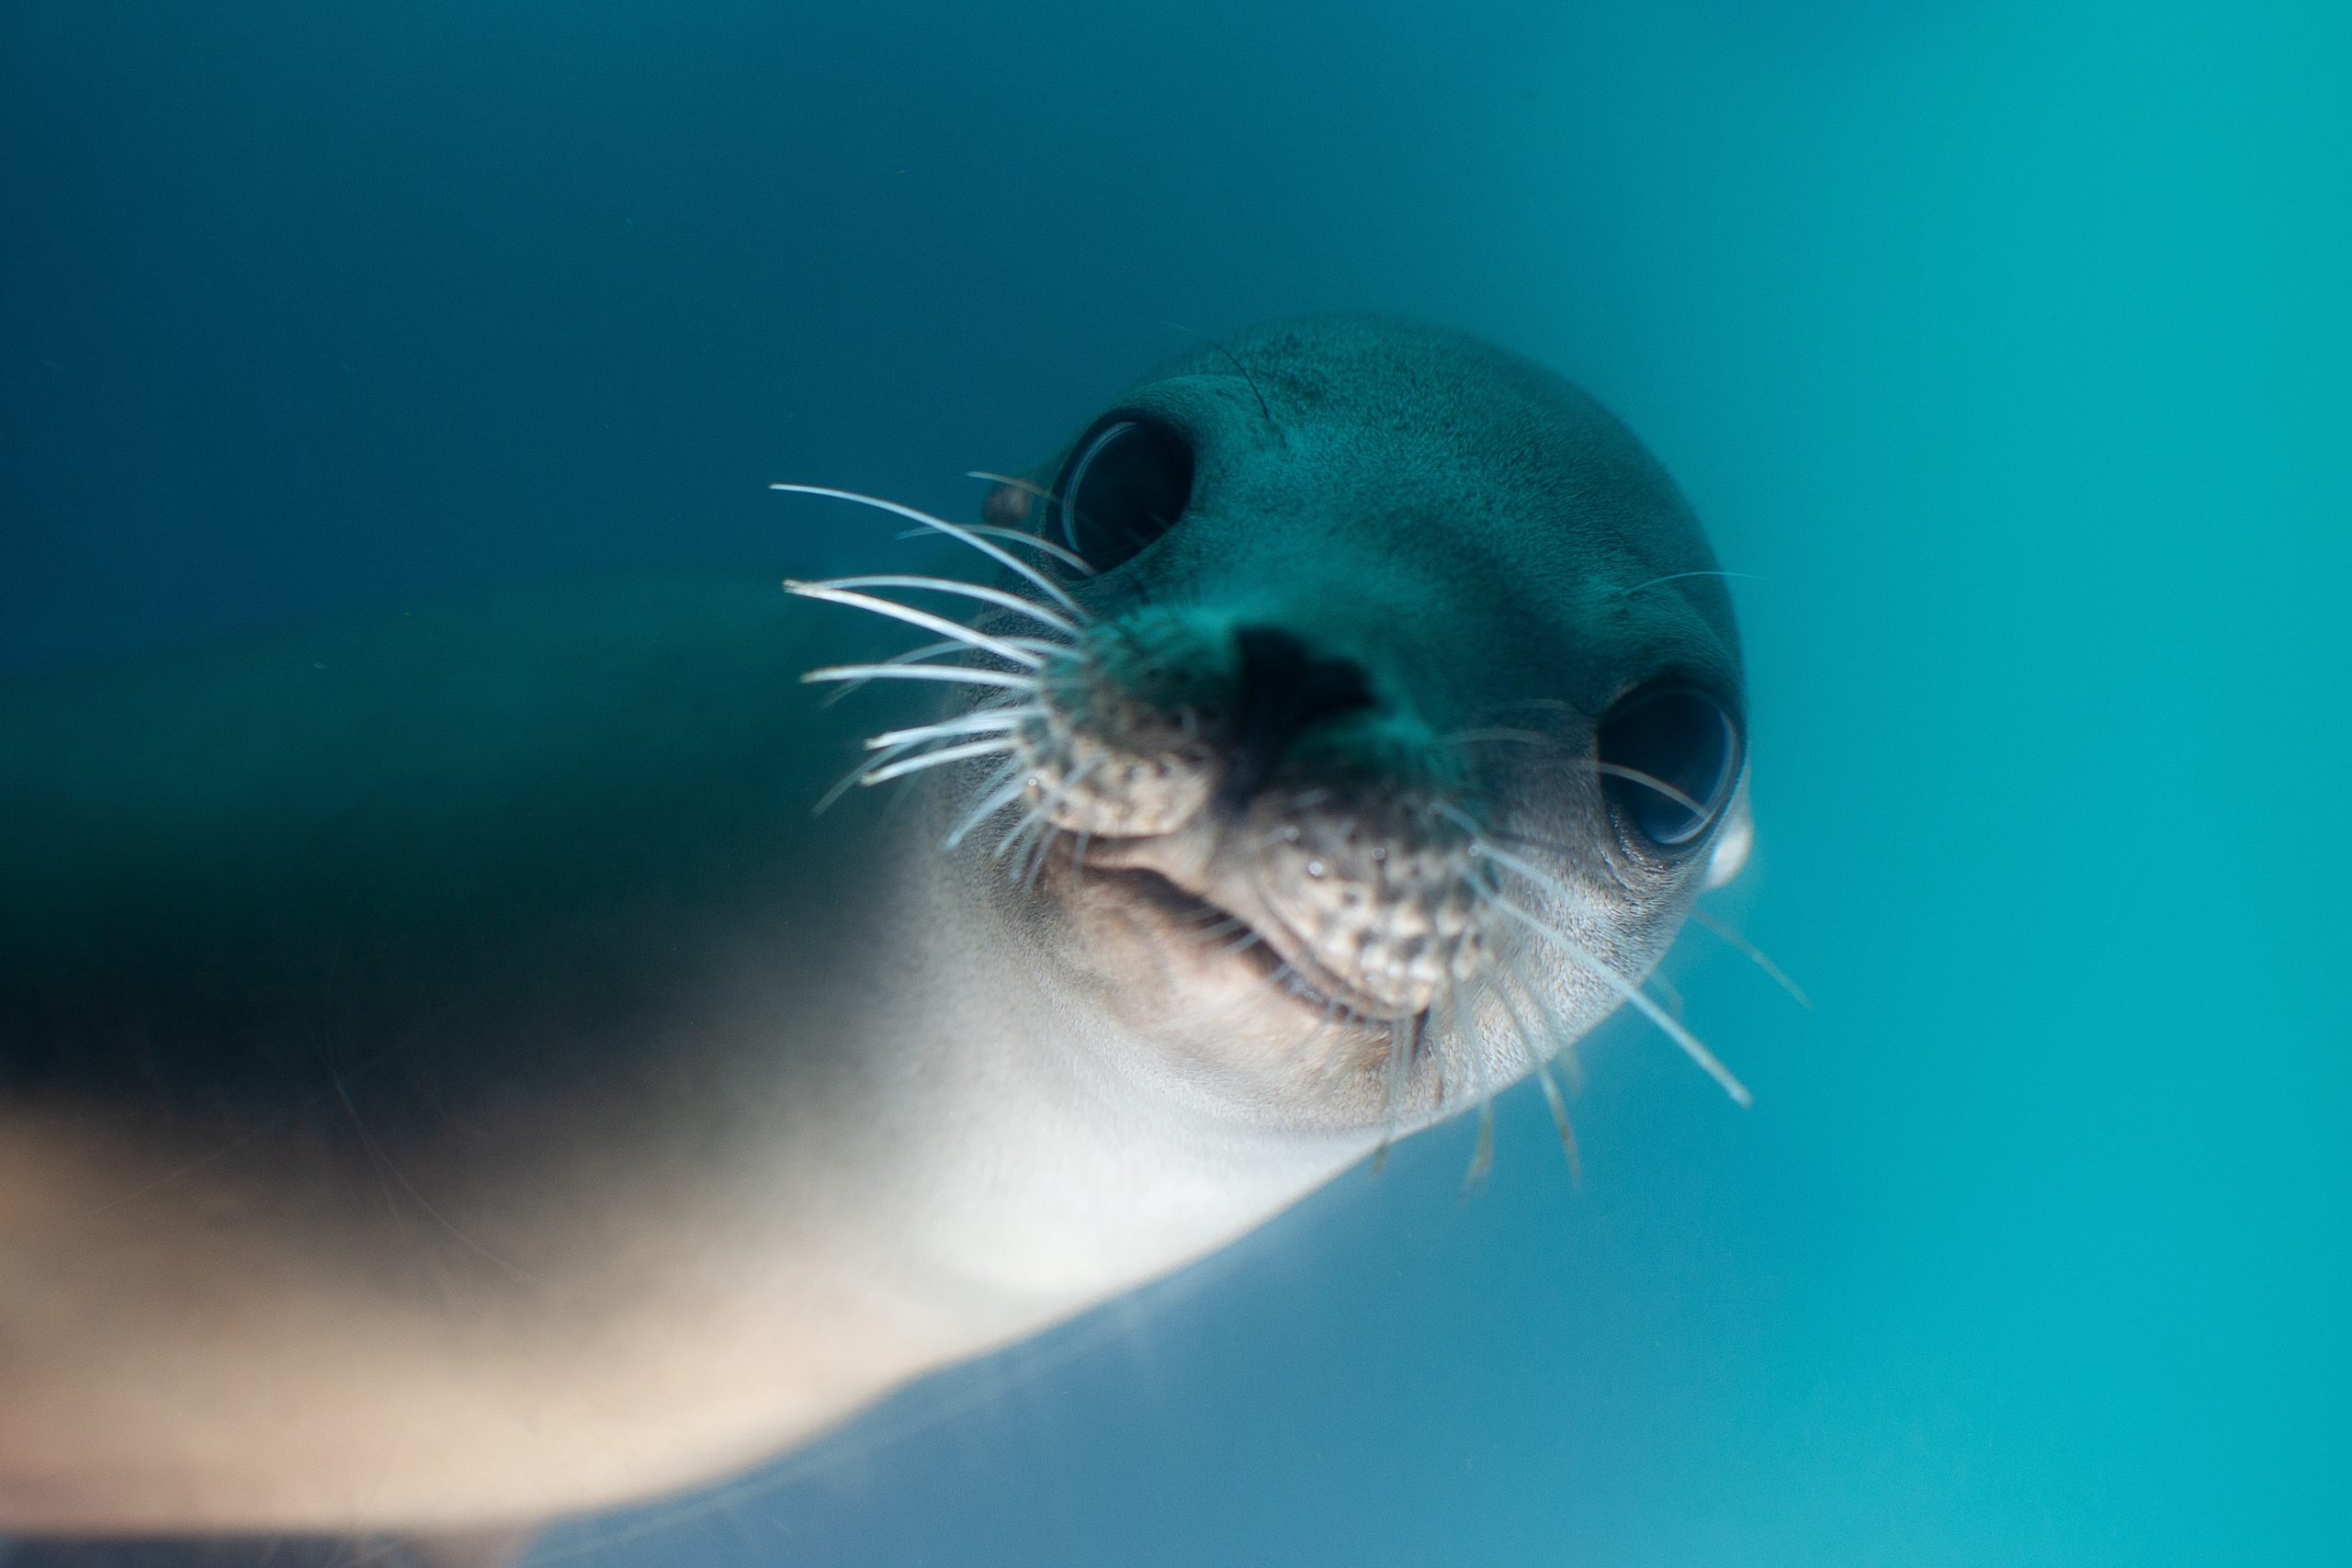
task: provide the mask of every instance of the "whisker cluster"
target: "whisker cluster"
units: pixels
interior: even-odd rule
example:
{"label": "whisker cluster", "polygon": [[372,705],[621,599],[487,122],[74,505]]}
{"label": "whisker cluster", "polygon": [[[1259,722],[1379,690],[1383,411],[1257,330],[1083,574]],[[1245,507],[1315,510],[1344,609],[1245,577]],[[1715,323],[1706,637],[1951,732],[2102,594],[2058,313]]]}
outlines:
{"label": "whisker cluster", "polygon": [[[1021,732],[1047,716],[1045,696],[1059,668],[1075,662],[1091,618],[1060,585],[995,541],[1026,547],[1081,575],[1092,574],[1081,557],[1032,535],[991,525],[953,523],[897,502],[832,487],[779,482],[771,490],[852,502],[915,523],[914,534],[943,536],[973,549],[1036,592],[1034,595],[965,579],[917,573],[869,573],[816,581],[786,580],[785,589],[797,596],[862,611],[933,634],[939,639],[876,661],[824,666],[803,672],[802,682],[835,686],[829,702],[876,681],[908,681],[966,688],[980,694],[978,706],[956,716],[878,733],[864,742],[867,756],[821,796],[815,808],[821,813],[854,787],[876,785],[952,764],[1010,754],[1004,765],[978,787],[978,801],[948,836],[944,847],[952,850],[976,829],[1014,803],[1031,786]],[[1017,875],[1034,879],[1056,834],[1050,801],[1031,807],[999,842],[995,858],[1012,856]],[[986,630],[892,596],[896,593],[935,593],[1009,614],[1041,628],[1044,636]],[[1075,774],[1061,781],[1064,792],[1078,783]],[[984,659],[993,664],[945,660]]]}
{"label": "whisker cluster", "polygon": [[[1051,717],[1049,694],[1076,671],[1093,619],[1040,565],[1091,575],[1084,558],[1051,541],[996,524],[955,524],[896,502],[829,487],[778,482],[774,490],[848,502],[915,523],[914,534],[944,536],[978,553],[1030,592],[953,577],[888,571],[784,584],[792,594],[874,615],[930,634],[936,639],[882,660],[810,669],[802,682],[835,687],[828,702],[881,680],[929,682],[971,693],[975,706],[932,722],[880,731],[865,741],[865,756],[820,799],[820,811],[854,787],[876,785],[961,763],[1002,759],[973,789],[971,802],[943,843],[950,851],[1016,804],[1022,806],[989,852],[1017,885],[1033,885],[1064,830],[1055,820],[1057,808],[1104,759],[1065,769],[1047,792],[1024,737]],[[1551,1000],[1506,963],[1445,987],[1428,1009],[1405,1019],[1370,1016],[1313,987],[1278,953],[1261,981],[1269,992],[1321,1003],[1306,1039],[1335,1028],[1382,1032],[1387,1125],[1380,1153],[1401,1133],[1412,1066],[1435,1038],[1476,1043],[1483,1014],[1502,1029],[1541,1091],[1574,1178],[1578,1150],[1557,1071],[1572,1034]],[[1544,912],[1576,904],[1567,882],[1517,852],[1566,849],[1482,825],[1461,807],[1438,802],[1427,808],[1458,836],[1464,880],[1492,931],[1558,953],[1641,1013],[1742,1106],[1752,1103],[1748,1090],[1698,1037],[1645,988]],[[1476,1080],[1459,1092],[1479,1109],[1477,1141],[1464,1189],[1484,1180],[1493,1160],[1493,1095],[1521,1070],[1472,1048]],[[1235,957],[1263,943],[1264,934],[1236,917],[1210,911],[1189,935],[1206,951]],[[898,596],[933,593],[1027,622],[1035,633],[974,626]],[[1669,781],[1589,755],[1563,760],[1650,789],[1696,813],[1703,808]],[[1442,739],[1451,748],[1505,742],[1547,748],[1560,743],[1537,730],[1496,726],[1457,731]],[[974,474],[1051,502],[1043,488],[1008,476]],[[1763,956],[1724,933],[1778,980],[1789,984]]]}
{"label": "whisker cluster", "polygon": [[[1754,1096],[1706,1045],[1633,980],[1582,944],[1504,893],[1498,875],[1473,880],[1486,905],[1589,974],[1642,1013],[1717,1082],[1734,1101],[1744,1108],[1752,1105]],[[1514,875],[1558,903],[1573,902],[1569,890],[1556,876],[1492,842],[1466,814],[1450,807],[1440,809],[1470,834],[1467,854],[1495,873]]]}

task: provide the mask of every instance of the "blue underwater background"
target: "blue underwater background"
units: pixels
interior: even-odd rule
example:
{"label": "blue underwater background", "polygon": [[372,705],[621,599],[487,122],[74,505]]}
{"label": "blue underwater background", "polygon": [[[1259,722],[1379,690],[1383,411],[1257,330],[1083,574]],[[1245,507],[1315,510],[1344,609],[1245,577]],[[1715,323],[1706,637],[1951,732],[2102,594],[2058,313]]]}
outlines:
{"label": "blue underwater background", "polygon": [[1621,1017],[1588,1044],[1578,1189],[1530,1090],[1504,1101],[1493,1182],[1462,1200],[1466,1124],[1423,1136],[1206,1265],[1003,1359],[920,1388],[752,1484],[559,1533],[543,1558],[588,1564],[2288,1565],[2352,1562],[2352,939],[2346,788],[2352,773],[2352,7],[2280,0],[1792,0],[800,5],[745,0],[0,0],[0,669],[37,671],[189,643],[240,626],[594,562],[881,556],[888,526],[764,491],[777,478],[857,487],[970,516],[968,469],[1026,464],[1194,329],[1327,307],[1393,310],[1464,324],[1547,361],[1614,406],[1678,474],[1734,570],[1752,672],[1758,861],[1713,904],[1804,983],[1813,1011],[1696,929],[1668,964],[1691,1020],[1758,1091],[1742,1113],[1658,1037]]}

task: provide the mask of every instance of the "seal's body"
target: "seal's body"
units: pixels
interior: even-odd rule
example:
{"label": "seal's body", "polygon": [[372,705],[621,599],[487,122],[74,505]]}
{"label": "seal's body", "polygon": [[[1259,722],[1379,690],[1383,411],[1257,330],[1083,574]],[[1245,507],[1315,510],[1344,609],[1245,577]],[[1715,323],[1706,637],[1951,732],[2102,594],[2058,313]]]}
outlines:
{"label": "seal's body", "polygon": [[[1554,377],[1466,338],[1382,321],[1283,323],[1163,368],[954,536],[988,575],[962,583],[901,574],[777,589],[773,577],[684,574],[517,592],[10,697],[0,719],[0,1531],[469,1529],[598,1506],[751,1463],[927,1369],[1004,1343],[1223,1244],[1396,1134],[1489,1098],[1630,998],[1721,1071],[1634,987],[1671,938],[1734,812],[1744,768],[1739,666],[1728,606],[1702,536],[1668,481],[1615,421]],[[945,640],[905,653],[814,599],[910,620]],[[808,808],[875,730],[870,782],[822,818]],[[794,682],[816,678],[872,686],[822,710]]]}

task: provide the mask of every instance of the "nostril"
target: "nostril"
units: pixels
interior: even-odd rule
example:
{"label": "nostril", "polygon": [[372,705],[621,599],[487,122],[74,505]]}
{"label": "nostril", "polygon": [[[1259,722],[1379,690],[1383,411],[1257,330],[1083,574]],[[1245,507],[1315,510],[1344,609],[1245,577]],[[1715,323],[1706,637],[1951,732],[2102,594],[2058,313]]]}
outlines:
{"label": "nostril", "polygon": [[1353,660],[1317,656],[1295,635],[1277,626],[1244,626],[1234,632],[1238,664],[1235,710],[1233,753],[1219,804],[1236,808],[1255,795],[1285,750],[1301,732],[1325,717],[1373,705],[1374,700],[1366,671]]}

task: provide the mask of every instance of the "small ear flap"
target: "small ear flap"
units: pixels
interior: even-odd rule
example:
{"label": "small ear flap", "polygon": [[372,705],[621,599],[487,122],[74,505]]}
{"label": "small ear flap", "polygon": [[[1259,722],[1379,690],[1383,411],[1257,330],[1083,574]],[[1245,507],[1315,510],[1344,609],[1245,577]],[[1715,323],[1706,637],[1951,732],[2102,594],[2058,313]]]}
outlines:
{"label": "small ear flap", "polygon": [[503,1526],[422,1536],[309,1536],[237,1535],[105,1539],[74,1538],[0,1540],[0,1564],[7,1568],[349,1568],[357,1563],[376,1568],[507,1568],[519,1560],[536,1533],[536,1527]]}
{"label": "small ear flap", "polygon": [[990,525],[1026,531],[1027,523],[1037,499],[1026,485],[1004,479],[995,484],[985,494],[981,507],[981,520]]}
{"label": "small ear flap", "polygon": [[1744,772],[1711,852],[1702,885],[1704,891],[1721,887],[1737,877],[1748,861],[1753,845],[1755,831],[1747,775]]}
{"label": "small ear flap", "polygon": [[1029,533],[1039,532],[1029,525],[1040,507],[1050,508],[1053,501],[1050,483],[1060,458],[1057,457],[1023,470],[1001,472],[973,469],[967,477],[990,482],[979,506],[982,524]]}

